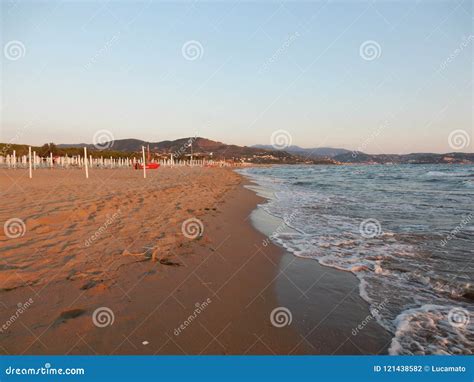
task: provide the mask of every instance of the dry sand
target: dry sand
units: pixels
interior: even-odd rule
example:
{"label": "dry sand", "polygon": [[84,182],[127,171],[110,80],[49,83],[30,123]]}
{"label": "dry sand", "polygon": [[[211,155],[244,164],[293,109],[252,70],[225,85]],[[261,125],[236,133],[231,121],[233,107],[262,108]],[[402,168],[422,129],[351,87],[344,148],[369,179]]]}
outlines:
{"label": "dry sand", "polygon": [[[316,262],[296,262],[275,245],[262,246],[264,235],[255,230],[249,222],[249,214],[262,199],[242,186],[244,180],[231,170],[215,168],[165,168],[149,172],[146,181],[139,170],[91,170],[89,181],[80,170],[38,170],[31,181],[24,170],[0,170],[0,221],[2,225],[12,218],[22,219],[26,227],[21,237],[8,237],[5,230],[0,230],[1,261],[0,266],[0,352],[6,354],[242,354],[373,353],[384,349],[388,336],[371,321],[357,338],[361,343],[354,345],[349,330],[368,315],[367,307],[357,295],[355,278],[351,275],[318,266]],[[293,312],[293,324],[278,328],[270,323],[270,312],[283,303]],[[189,219],[199,219],[203,229],[196,238],[183,234],[183,222]],[[301,291],[294,286],[311,282],[311,304],[297,297]],[[342,326],[331,318],[334,313],[350,317]],[[312,320],[307,331],[309,313]],[[278,297],[275,290],[284,290]]]}

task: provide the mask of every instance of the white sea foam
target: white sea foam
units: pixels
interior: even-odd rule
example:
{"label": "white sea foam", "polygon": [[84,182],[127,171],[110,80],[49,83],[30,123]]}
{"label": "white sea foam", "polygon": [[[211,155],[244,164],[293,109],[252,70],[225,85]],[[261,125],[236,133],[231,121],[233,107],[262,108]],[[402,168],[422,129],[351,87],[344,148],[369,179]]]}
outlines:
{"label": "white sea foam", "polygon": [[[466,302],[450,300],[454,297],[460,298],[467,285],[465,278],[470,276],[462,273],[453,278],[450,272],[444,273],[444,269],[450,270],[455,266],[462,266],[466,250],[451,248],[449,252],[437,245],[440,241],[436,233],[437,226],[432,226],[437,222],[445,224],[444,231],[456,226],[458,218],[453,215],[453,208],[460,209],[464,199],[455,200],[451,195],[452,208],[443,198],[443,193],[435,193],[437,200],[430,194],[401,192],[407,181],[406,189],[422,189],[424,185],[415,181],[422,178],[423,168],[415,166],[414,174],[405,175],[407,168],[377,175],[376,171],[388,170],[365,168],[357,177],[367,177],[359,182],[353,179],[353,171],[339,168],[331,171],[341,174],[321,174],[317,167],[303,168],[252,170],[244,171],[266,192],[259,192],[272,197],[260,207],[275,217],[293,216],[287,224],[295,231],[278,233],[271,238],[295,256],[315,259],[323,265],[354,273],[360,281],[360,296],[373,307],[388,301],[377,315],[377,322],[395,335],[390,350],[390,354],[437,354],[442,352],[469,354],[469,345],[472,338],[445,325],[447,307],[454,304],[465,307]],[[375,218],[381,225],[382,233],[372,238],[364,238],[359,231],[360,222],[367,218]],[[444,177],[448,169],[428,171],[429,176]],[[427,218],[427,212],[437,212],[436,218]],[[423,324],[430,325],[431,329],[419,330]],[[437,337],[448,338],[448,344]],[[466,213],[467,203],[462,212]]]}
{"label": "white sea foam", "polygon": [[462,173],[448,172],[434,171],[430,171],[426,173],[426,176],[439,177],[453,177],[465,175]]}
{"label": "white sea foam", "polygon": [[[408,309],[396,317],[395,322],[396,327],[395,336],[392,340],[389,350],[389,354],[394,355],[402,355],[417,354],[421,355],[430,354],[472,354],[474,347],[474,340],[472,318],[467,325],[458,327],[450,322],[450,312],[457,307],[427,304],[418,308]],[[472,312],[467,311],[470,316],[474,316]]]}

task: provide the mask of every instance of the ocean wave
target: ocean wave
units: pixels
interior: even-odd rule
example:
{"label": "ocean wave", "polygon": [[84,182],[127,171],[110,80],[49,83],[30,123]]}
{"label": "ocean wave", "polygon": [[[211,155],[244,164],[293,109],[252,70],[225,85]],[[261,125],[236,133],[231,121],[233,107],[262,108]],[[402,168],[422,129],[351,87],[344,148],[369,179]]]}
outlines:
{"label": "ocean wave", "polygon": [[[294,170],[282,168],[261,174],[257,169],[246,173],[262,187],[271,189],[273,197],[260,207],[273,216],[284,219],[286,225],[295,231],[289,233],[281,232],[272,236],[273,240],[295,256],[316,259],[320,264],[355,274],[360,281],[359,294],[372,307],[388,300],[384,309],[376,315],[377,322],[394,335],[391,350],[392,354],[435,354],[446,352],[450,354],[468,354],[470,339],[466,343],[459,331],[445,325],[446,308],[453,304],[467,309],[469,299],[464,296],[472,290],[468,281],[471,276],[466,272],[452,274],[451,269],[465,268],[466,248],[472,248],[473,236],[462,233],[454,240],[449,242],[449,251],[439,245],[441,238],[459,224],[465,211],[471,208],[468,200],[462,196],[452,195],[446,198],[442,192],[433,194],[420,192],[399,194],[388,191],[391,179],[368,172],[380,170],[368,169],[364,174],[365,178],[354,180],[352,169],[335,169],[330,178],[305,168],[304,179],[296,188]],[[416,167],[408,177],[405,168],[393,176],[404,178],[396,187],[419,190],[423,190],[422,167]],[[380,225],[380,230],[375,237],[368,238],[361,236],[360,225],[363,220],[370,217],[375,219]],[[450,345],[433,339],[434,331],[417,329],[428,321],[437,327],[437,336],[449,338]],[[430,176],[445,176],[445,172],[452,169],[427,171]],[[267,177],[278,178],[282,181],[277,187]],[[435,218],[427,218],[428,212],[437,214]],[[450,176],[461,176],[456,172]]]}
{"label": "ocean wave", "polygon": [[[474,347],[474,339],[473,312],[454,306],[443,306],[427,304],[420,307],[406,310],[399,315],[395,320],[396,330],[389,349],[389,354],[394,355],[409,355],[413,354],[417,355],[438,354],[461,354],[468,355],[472,354]],[[455,318],[456,314],[460,318]]]}
{"label": "ocean wave", "polygon": [[425,176],[438,177],[471,177],[474,175],[469,173],[463,172],[443,171],[430,171],[426,173]]}
{"label": "ocean wave", "polygon": [[467,187],[474,187],[474,180],[465,180],[464,182],[463,180],[463,185]]}

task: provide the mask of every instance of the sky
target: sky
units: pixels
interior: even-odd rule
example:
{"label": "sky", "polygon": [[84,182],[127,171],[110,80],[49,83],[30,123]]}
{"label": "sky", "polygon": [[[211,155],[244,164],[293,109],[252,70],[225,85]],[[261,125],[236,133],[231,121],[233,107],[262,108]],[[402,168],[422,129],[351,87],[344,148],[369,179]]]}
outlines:
{"label": "sky", "polygon": [[371,153],[389,153],[473,151],[473,8],[471,0],[435,1],[242,1],[238,2],[116,1],[6,1],[1,2],[1,113],[0,142],[33,144],[93,142],[100,135],[114,139],[135,138],[153,142],[192,136],[198,136],[238,145],[271,144],[277,139],[303,147],[339,147]]}

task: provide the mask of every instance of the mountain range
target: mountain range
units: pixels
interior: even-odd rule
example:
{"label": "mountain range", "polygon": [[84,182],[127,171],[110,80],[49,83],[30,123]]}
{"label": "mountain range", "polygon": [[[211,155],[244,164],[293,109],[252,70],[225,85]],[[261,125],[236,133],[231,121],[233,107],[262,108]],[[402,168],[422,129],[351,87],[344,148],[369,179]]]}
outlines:
{"label": "mountain range", "polygon": [[[338,155],[351,153],[351,151],[346,149],[338,148],[325,147],[309,148],[303,148],[295,145],[291,145],[291,146],[284,148],[284,151],[296,155],[304,156],[310,158],[319,158],[323,157],[332,158]],[[251,147],[253,147],[265,149],[270,150],[274,150],[273,146],[269,145],[255,145]]]}
{"label": "mountain range", "polygon": [[[231,145],[216,141],[200,137],[188,137],[170,141],[151,142],[135,139],[124,139],[105,142],[100,146],[111,150],[121,152],[141,152],[142,146],[149,147],[151,152],[164,155],[168,155],[172,153],[177,157],[191,154],[191,149],[195,156],[203,155],[210,156],[216,160],[227,159],[242,160],[253,163],[317,163],[322,162],[331,163],[326,159],[315,160],[297,156],[282,150],[268,149],[254,147]],[[86,147],[91,150],[96,150],[97,146],[90,144],[80,143],[82,144],[59,144],[58,148],[79,148]]]}
{"label": "mountain range", "polygon": [[[200,137],[190,137],[169,141],[151,142],[135,139],[123,139],[106,142],[102,145],[110,150],[121,152],[140,152],[143,146],[149,146],[151,151],[158,154],[168,154],[173,153],[178,156],[191,154],[191,147],[195,155],[211,155],[215,159],[230,159],[241,160],[254,163],[278,163],[341,164],[348,163],[355,164],[359,163],[382,164],[439,163],[453,163],[474,164],[474,153],[461,153],[457,152],[444,154],[428,153],[416,153],[400,155],[396,154],[371,154],[339,148],[322,147],[314,148],[303,148],[293,145],[277,151],[272,145],[262,145],[246,146],[230,145],[220,142]],[[76,148],[87,147],[95,151],[96,145],[84,144],[59,144],[58,148]]]}

